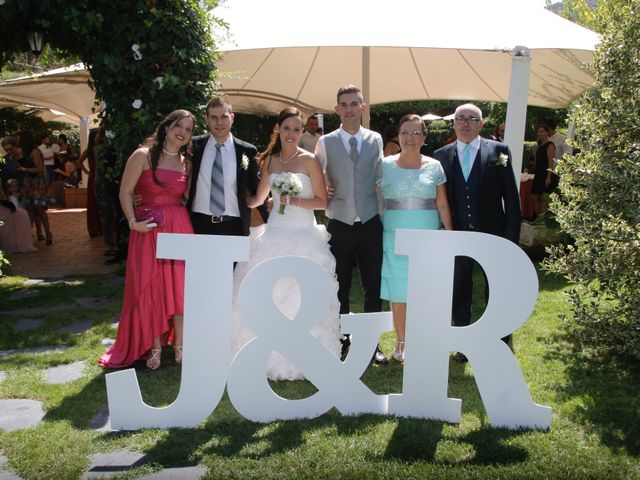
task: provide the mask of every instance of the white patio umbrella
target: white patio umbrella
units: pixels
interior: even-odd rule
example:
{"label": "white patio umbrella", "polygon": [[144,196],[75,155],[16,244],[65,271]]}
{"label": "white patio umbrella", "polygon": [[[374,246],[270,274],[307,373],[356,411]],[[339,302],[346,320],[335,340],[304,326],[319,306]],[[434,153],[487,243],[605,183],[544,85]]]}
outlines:
{"label": "white patio umbrella", "polygon": [[[508,0],[479,1],[475,0],[452,0],[445,2],[406,0],[396,5],[374,3],[367,0],[326,0],[308,12],[302,11],[300,2],[295,0],[228,0],[214,10],[214,14],[224,19],[230,27],[230,38],[219,41],[219,47],[224,53],[218,64],[220,75],[220,92],[226,94],[235,109],[274,113],[286,105],[295,105],[308,113],[333,111],[337,89],[346,83],[361,86],[367,104],[376,104],[412,100],[443,99],[469,99],[508,102],[517,107],[507,119],[507,138],[519,139],[521,154],[526,106],[565,107],[594,83],[585,67],[591,60],[600,36],[547,10]],[[519,158],[517,145],[511,145],[515,159]],[[368,126],[368,116],[362,121]]]}
{"label": "white patio umbrella", "polygon": [[442,119],[443,117],[434,114],[428,113],[421,116],[422,120],[426,121],[430,121]]}
{"label": "white patio umbrella", "polygon": [[[52,119],[80,125],[80,132],[81,148],[86,148],[86,140],[88,136],[88,128],[98,116],[92,110],[95,104],[95,94],[88,84],[89,74],[81,63],[72,66],[55,69],[40,74],[8,80],[0,82],[0,102],[20,106],[32,105],[44,110],[42,114]],[[56,111],[59,115],[44,112],[49,109]]]}

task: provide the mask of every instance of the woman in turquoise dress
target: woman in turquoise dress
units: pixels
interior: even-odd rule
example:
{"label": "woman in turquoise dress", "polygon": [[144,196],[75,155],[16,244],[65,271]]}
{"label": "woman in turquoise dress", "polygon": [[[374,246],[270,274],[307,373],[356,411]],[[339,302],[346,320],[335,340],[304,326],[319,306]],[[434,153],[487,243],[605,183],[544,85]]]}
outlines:
{"label": "woman in turquoise dress", "polygon": [[377,183],[384,200],[383,227],[383,256],[381,290],[381,297],[390,301],[397,341],[392,356],[396,360],[402,362],[404,357],[408,263],[408,256],[395,254],[395,234],[397,229],[440,229],[442,225],[447,230],[452,230],[452,222],[445,187],[446,178],[441,165],[436,159],[421,155],[420,150],[426,138],[427,130],[419,115],[408,114],[401,118],[399,125],[400,129],[399,137],[402,150],[399,154],[386,157],[382,161]]}

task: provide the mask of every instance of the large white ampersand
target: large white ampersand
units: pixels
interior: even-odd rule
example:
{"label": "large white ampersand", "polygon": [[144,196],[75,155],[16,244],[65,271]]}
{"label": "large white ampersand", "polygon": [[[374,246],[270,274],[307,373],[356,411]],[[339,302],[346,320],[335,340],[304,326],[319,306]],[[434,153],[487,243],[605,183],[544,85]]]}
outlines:
{"label": "large white ampersand", "polygon": [[[374,316],[371,322],[349,322],[354,341],[347,362],[343,363],[310,334],[310,329],[326,316],[333,293],[328,273],[322,266],[306,258],[290,256],[266,261],[256,267],[245,277],[238,294],[238,302],[243,320],[258,334],[239,351],[232,363],[227,382],[227,389],[231,402],[241,415],[249,419],[262,422],[300,418],[312,418],[321,415],[334,406],[343,414],[382,413],[387,411],[388,399],[386,395],[375,395],[359,378],[367,367],[376,344],[383,321],[381,316],[379,323]],[[318,392],[304,399],[290,400],[280,397],[270,388],[266,375],[268,358],[275,349],[295,365],[318,388]],[[294,318],[290,321],[274,304],[272,294],[274,284],[283,277],[291,277],[299,283],[301,292],[301,305]]]}

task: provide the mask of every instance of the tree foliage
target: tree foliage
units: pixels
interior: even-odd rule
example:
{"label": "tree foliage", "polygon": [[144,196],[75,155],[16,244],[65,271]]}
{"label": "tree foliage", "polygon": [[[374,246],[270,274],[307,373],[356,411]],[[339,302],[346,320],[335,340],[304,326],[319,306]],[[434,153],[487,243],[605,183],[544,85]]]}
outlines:
{"label": "tree foliage", "polygon": [[135,147],[147,136],[152,133],[155,126],[167,113],[177,108],[200,111],[212,94],[214,75],[214,45],[211,33],[212,19],[204,7],[213,5],[214,1],[180,0],[97,0],[90,2],[78,2],[74,0],[6,0],[0,7],[0,43],[3,47],[0,57],[0,67],[16,53],[28,49],[25,30],[38,29],[44,32],[44,40],[54,48],[80,59],[87,66],[92,78],[92,86],[101,102],[96,108],[103,111],[102,126],[106,130],[117,157],[116,165],[111,165],[111,177],[118,178],[123,163]]}
{"label": "tree foliage", "polygon": [[637,113],[640,109],[640,11],[640,0],[617,0],[598,12],[597,22],[603,26],[601,43],[597,49],[594,64],[596,87],[572,108],[571,117],[576,126],[578,155],[565,157],[559,165],[562,195],[554,198],[551,207],[563,229],[575,239],[575,245],[554,249],[546,268],[562,274],[576,286],[569,294],[574,316],[568,325],[579,346],[601,354],[614,354],[640,360],[640,215],[640,126]]}

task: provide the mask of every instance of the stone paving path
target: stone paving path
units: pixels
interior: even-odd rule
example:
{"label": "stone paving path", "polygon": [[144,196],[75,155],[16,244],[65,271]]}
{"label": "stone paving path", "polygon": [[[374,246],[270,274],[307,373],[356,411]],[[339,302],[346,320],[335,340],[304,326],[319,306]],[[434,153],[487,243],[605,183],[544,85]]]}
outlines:
{"label": "stone paving path", "polygon": [[21,478],[8,470],[7,464],[7,460],[4,454],[0,453],[0,480],[20,480]]}
{"label": "stone paving path", "polygon": [[[121,450],[112,452],[95,454],[91,457],[89,469],[81,476],[81,480],[86,480],[104,478],[121,474],[129,470],[140,466],[144,464],[145,454],[138,452],[134,452],[127,450]],[[174,467],[165,469],[149,474],[144,475],[136,478],[140,480],[199,480],[207,473],[207,469],[203,466],[199,465],[194,466]]]}
{"label": "stone paving path", "polygon": [[107,274],[117,269],[119,265],[106,265],[104,255],[105,247],[102,237],[89,238],[86,227],[86,209],[48,209],[48,216],[53,236],[53,245],[45,246],[43,242],[36,242],[37,252],[10,255],[11,265],[7,270],[8,275],[22,275],[32,279],[53,278],[59,278],[71,275],[84,275]]}
{"label": "stone paving path", "polygon": [[45,414],[40,401],[23,399],[0,399],[0,429],[7,431],[29,428],[36,425],[41,422]]}
{"label": "stone paving path", "polygon": [[[54,245],[46,246],[38,242],[39,252],[11,256],[12,266],[6,271],[10,275],[22,275],[30,278],[23,283],[27,288],[13,293],[8,297],[13,300],[24,300],[24,308],[1,312],[2,316],[21,317],[13,326],[14,332],[24,332],[42,327],[44,320],[39,317],[49,312],[64,312],[81,306],[90,309],[101,309],[115,300],[111,297],[77,297],[75,305],[58,305],[46,307],[27,307],[30,299],[42,293],[37,287],[61,284],[75,285],[77,280],[56,280],[65,277],[77,275],[108,274],[118,269],[117,265],[105,265],[104,246],[101,237],[90,239],[86,233],[86,214],[84,209],[69,209],[65,210],[48,210],[54,238]],[[144,453],[123,450],[91,456],[90,466],[81,479],[108,478],[122,474],[144,462]],[[45,414],[40,402],[27,399],[0,400],[0,429],[7,431],[31,427],[38,424]],[[81,377],[88,363],[84,361],[50,367],[43,372],[47,382],[56,384],[74,381]],[[164,469],[155,473],[137,477],[144,480],[188,479],[200,479],[208,472],[204,466],[198,465]],[[0,358],[22,353],[31,354],[47,354],[64,352],[69,346],[42,346],[0,351]],[[102,432],[111,432],[108,408],[106,404],[89,422],[89,427]],[[58,328],[57,333],[79,334],[93,327],[95,320],[86,318]],[[6,467],[6,458],[0,451],[0,480],[17,480],[21,478]],[[121,285],[125,282],[123,276],[113,275],[104,279],[102,284],[108,287]],[[119,314],[111,320],[112,327],[117,328],[119,318]],[[113,343],[113,339],[105,338],[101,344],[108,346]],[[0,383],[6,379],[7,373],[0,370]]]}
{"label": "stone paving path", "polygon": [[87,365],[86,361],[79,361],[72,363],[49,368],[45,372],[45,378],[47,383],[52,384],[61,384],[71,382],[77,380],[82,376],[83,372]]}

